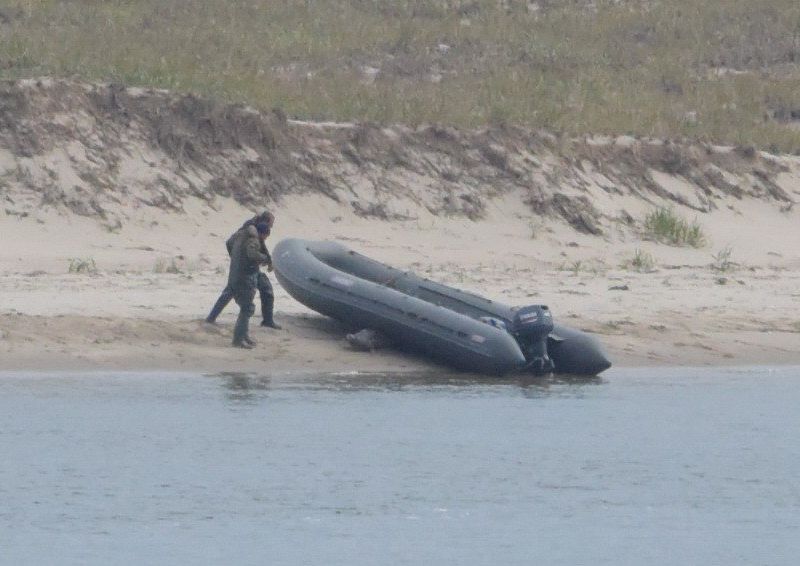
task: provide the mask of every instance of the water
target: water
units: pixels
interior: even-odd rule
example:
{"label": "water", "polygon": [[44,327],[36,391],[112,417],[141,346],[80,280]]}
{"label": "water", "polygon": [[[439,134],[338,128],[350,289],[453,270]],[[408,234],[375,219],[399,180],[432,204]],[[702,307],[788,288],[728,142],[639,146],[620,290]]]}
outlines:
{"label": "water", "polygon": [[800,546],[800,368],[611,371],[602,380],[528,382],[354,375],[350,376],[44,375],[0,374],[0,564],[497,564],[502,565],[653,564],[796,564]]}

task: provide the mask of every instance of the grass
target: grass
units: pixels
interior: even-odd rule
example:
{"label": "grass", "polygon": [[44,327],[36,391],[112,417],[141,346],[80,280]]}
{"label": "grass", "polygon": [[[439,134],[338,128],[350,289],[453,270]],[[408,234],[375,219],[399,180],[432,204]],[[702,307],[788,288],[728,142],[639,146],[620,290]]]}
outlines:
{"label": "grass", "polygon": [[171,274],[178,274],[183,273],[178,264],[175,257],[170,258],[160,257],[156,259],[153,268],[153,273],[162,274],[166,273]]}
{"label": "grass", "polygon": [[69,258],[68,273],[73,274],[93,274],[98,272],[95,260],[92,258]]}
{"label": "grass", "polygon": [[564,262],[559,265],[558,268],[559,271],[567,271],[571,272],[573,276],[578,276],[581,272],[588,271],[590,267],[588,263],[582,260],[574,260],[568,263]]}
{"label": "grass", "polygon": [[[800,132],[789,125],[800,104],[800,6],[796,0],[717,0],[651,0],[548,2],[534,12],[522,1],[473,0],[469,2],[438,0],[261,0],[247,3],[227,0],[121,0],[70,2],[59,0],[6,0],[0,10],[0,77],[14,78],[44,75],[70,76],[193,92],[264,109],[279,107],[291,116],[307,119],[354,120],[409,123],[435,122],[470,127],[488,124],[519,124],[572,134],[597,133],[673,137],[684,136],[800,153]],[[379,70],[373,81],[366,76],[367,66]]]}
{"label": "grass", "polygon": [[565,262],[559,265],[558,269],[559,271],[570,272],[573,276],[577,276],[583,273],[590,273],[596,275],[603,271],[602,265],[595,261],[578,259],[570,262],[569,263]]}
{"label": "grass", "polygon": [[722,272],[727,272],[731,270],[735,267],[735,262],[731,261],[732,249],[730,246],[726,246],[714,254],[712,254],[713,261],[711,265],[712,269]]}
{"label": "grass", "polygon": [[[153,273],[162,274],[185,274],[191,276],[190,274],[198,272],[209,267],[211,263],[209,259],[206,255],[201,253],[195,258],[188,258],[183,255],[168,257],[163,256],[156,258],[152,269]],[[225,273],[227,270],[227,266],[219,266],[214,270],[218,273]]]}
{"label": "grass", "polygon": [[528,223],[529,235],[530,239],[536,239],[543,230],[543,226],[540,220],[533,220]]}
{"label": "grass", "polygon": [[656,261],[653,256],[647,252],[637,248],[634,253],[633,257],[623,263],[623,267],[640,272],[650,272],[654,270]]}
{"label": "grass", "polygon": [[581,260],[576,260],[567,268],[572,272],[574,276],[577,276],[580,272],[588,269],[585,263]]}
{"label": "grass", "polygon": [[649,213],[644,220],[645,236],[659,242],[675,246],[690,246],[696,248],[702,248],[706,242],[706,238],[699,223],[695,220],[690,223],[676,214],[672,208],[660,207]]}

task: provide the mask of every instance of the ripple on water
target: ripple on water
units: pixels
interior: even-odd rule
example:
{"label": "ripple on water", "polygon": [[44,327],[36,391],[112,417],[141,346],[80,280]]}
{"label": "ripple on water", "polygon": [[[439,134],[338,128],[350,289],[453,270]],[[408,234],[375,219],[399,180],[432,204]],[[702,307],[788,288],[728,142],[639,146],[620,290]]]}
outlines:
{"label": "ripple on water", "polygon": [[488,564],[559,564],[790,563],[800,550],[800,489],[800,448],[795,437],[800,427],[800,368],[669,369],[613,370],[596,379],[490,379],[453,373],[224,374],[0,374],[0,501],[0,543],[6,563],[262,563],[267,555],[271,564]]}

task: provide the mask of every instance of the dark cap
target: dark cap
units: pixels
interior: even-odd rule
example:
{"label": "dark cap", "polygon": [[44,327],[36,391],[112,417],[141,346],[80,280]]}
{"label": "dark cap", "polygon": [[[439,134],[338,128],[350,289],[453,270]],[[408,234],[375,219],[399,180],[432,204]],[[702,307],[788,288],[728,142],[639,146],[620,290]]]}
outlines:
{"label": "dark cap", "polygon": [[256,218],[257,218],[259,222],[266,222],[271,227],[274,222],[274,216],[270,211],[264,210],[258,214]]}

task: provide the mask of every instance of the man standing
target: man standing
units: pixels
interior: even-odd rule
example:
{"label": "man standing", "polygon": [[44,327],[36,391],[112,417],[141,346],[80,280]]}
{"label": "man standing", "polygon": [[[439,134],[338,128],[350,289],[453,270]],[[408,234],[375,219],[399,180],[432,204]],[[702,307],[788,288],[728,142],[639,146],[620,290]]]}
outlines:
{"label": "man standing", "polygon": [[263,253],[264,241],[270,229],[266,222],[259,222],[254,226],[250,225],[239,230],[234,236],[231,248],[229,276],[227,288],[240,309],[235,327],[232,344],[237,347],[250,349],[256,344],[249,336],[249,320],[256,308],[253,303],[260,266],[269,263],[271,258],[268,253]]}
{"label": "man standing", "polygon": [[[274,293],[270,281],[266,274],[258,270],[256,284],[260,296],[262,319],[261,326],[276,329],[280,329],[279,325],[275,323],[273,314],[274,304]],[[244,223],[241,229],[229,238],[226,243],[229,256],[231,256],[234,243],[237,236],[249,226],[255,226],[259,223],[264,223],[268,226],[265,238],[269,235],[274,224],[274,215],[268,211],[264,211]],[[214,323],[219,315],[233,297],[233,291],[227,286],[223,291],[206,319],[208,323]],[[260,252],[267,256],[267,270],[272,272],[272,264],[270,255],[262,238],[260,244]]]}

